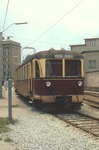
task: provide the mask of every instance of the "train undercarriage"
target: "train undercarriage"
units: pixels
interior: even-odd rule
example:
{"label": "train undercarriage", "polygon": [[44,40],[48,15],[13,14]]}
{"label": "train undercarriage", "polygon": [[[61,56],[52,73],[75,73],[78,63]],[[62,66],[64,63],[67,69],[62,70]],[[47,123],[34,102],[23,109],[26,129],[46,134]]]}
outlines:
{"label": "train undercarriage", "polygon": [[[54,110],[58,110],[62,111],[63,109],[63,111],[70,110],[76,110],[74,109],[78,110],[81,109],[83,98],[83,96],[81,95],[79,96],[41,96],[41,99],[34,99],[33,102],[35,106],[44,110],[45,111]],[[76,97],[75,101],[74,98],[74,97]]]}

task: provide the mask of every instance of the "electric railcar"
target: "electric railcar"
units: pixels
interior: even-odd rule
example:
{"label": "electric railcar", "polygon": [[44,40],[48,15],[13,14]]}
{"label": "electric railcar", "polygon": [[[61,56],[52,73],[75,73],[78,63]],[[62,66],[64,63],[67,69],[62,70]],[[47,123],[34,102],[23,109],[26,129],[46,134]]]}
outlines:
{"label": "electric railcar", "polygon": [[14,85],[17,92],[19,94],[28,98],[34,102],[34,103],[55,104],[60,104],[58,105],[64,104],[68,107],[80,107],[83,101],[84,81],[83,63],[83,59],[81,55],[80,54],[69,51],[63,50],[58,50],[50,49],[52,50],[37,52],[39,53],[34,54],[32,58],[23,64],[18,68],[16,69],[14,77]]}

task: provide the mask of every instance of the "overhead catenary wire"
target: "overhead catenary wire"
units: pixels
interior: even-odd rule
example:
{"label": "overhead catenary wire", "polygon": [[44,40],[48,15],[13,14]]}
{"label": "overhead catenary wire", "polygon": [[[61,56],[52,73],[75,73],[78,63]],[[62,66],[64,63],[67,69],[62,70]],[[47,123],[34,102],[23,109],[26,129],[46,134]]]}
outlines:
{"label": "overhead catenary wire", "polygon": [[[48,32],[62,20],[70,13],[78,6],[85,0],[82,0],[80,1],[75,5],[67,12],[59,19],[51,26],[44,32],[39,36],[29,45],[27,47],[32,45],[32,44],[36,42]],[[30,56],[33,51],[32,50],[29,54],[28,52],[28,56],[30,53]],[[23,58],[25,56],[24,54]]]}
{"label": "overhead catenary wire", "polygon": [[[41,38],[47,33],[61,21],[68,15],[78,6],[85,0],[81,0],[77,3],[67,12],[60,18],[51,26],[41,34],[33,41],[32,42],[32,43],[27,46],[29,46],[36,42]],[[8,0],[6,12],[4,23],[3,28],[4,29],[6,21],[7,13],[8,12],[9,0]]]}
{"label": "overhead catenary wire", "polygon": [[5,27],[7,16],[8,12],[9,2],[11,0],[8,0],[7,3],[6,11],[4,19],[3,28],[3,32]]}
{"label": "overhead catenary wire", "polygon": [[[42,40],[37,43],[51,44],[61,44],[59,42],[47,41]],[[25,41],[28,41],[33,42],[33,39],[21,38],[23,37],[10,36],[16,39],[21,39]],[[6,34],[3,35],[8,36]]]}
{"label": "overhead catenary wire", "polygon": [[51,26],[45,31],[41,34],[29,45],[27,46],[29,46],[36,42],[48,32],[62,20],[69,14],[78,6],[85,0],[82,0],[80,1],[75,5],[67,12],[60,18]]}
{"label": "overhead catenary wire", "polygon": [[[81,0],[77,3],[67,12],[60,18],[51,26],[41,34],[34,40],[29,41],[32,42],[28,45],[26,46],[31,46],[32,44],[36,42],[41,38],[55,26],[61,21],[69,14],[78,6],[85,0]],[[6,12],[4,24],[5,24],[6,21],[6,18],[9,4],[9,0],[8,0]],[[5,25],[2,27],[4,28]]]}

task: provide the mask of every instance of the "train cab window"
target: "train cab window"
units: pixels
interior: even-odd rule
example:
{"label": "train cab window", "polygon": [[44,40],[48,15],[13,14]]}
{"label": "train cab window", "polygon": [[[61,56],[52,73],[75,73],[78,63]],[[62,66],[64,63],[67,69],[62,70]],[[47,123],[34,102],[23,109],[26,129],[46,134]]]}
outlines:
{"label": "train cab window", "polygon": [[62,60],[46,60],[46,76],[49,77],[58,77],[62,76]]}
{"label": "train cab window", "polygon": [[65,76],[81,76],[81,61],[79,60],[65,60]]}
{"label": "train cab window", "polygon": [[35,65],[35,77],[38,78],[40,77],[40,72],[38,62],[36,60]]}

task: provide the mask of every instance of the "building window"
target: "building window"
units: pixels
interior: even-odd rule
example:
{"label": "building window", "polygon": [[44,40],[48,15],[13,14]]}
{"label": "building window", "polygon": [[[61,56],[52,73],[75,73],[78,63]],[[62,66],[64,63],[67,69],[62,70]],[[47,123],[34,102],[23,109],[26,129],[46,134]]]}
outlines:
{"label": "building window", "polygon": [[89,60],[89,68],[96,68],[96,60]]}
{"label": "building window", "polygon": [[9,55],[9,52],[7,52],[7,55]]}
{"label": "building window", "polygon": [[9,60],[9,58],[6,58],[7,63]]}
{"label": "building window", "polygon": [[6,52],[3,52],[4,57],[6,54]]}
{"label": "building window", "polygon": [[96,40],[90,40],[90,46],[96,46]]}
{"label": "building window", "polygon": [[9,49],[8,45],[6,48],[7,49]]}
{"label": "building window", "polygon": [[6,65],[3,65],[3,68],[6,68]]}
{"label": "building window", "polygon": [[6,58],[3,58],[3,62],[6,62]]}
{"label": "building window", "polygon": [[9,64],[8,65],[7,63],[6,68],[9,68]]}
{"label": "building window", "polygon": [[3,72],[3,77],[6,77],[6,72]]}

